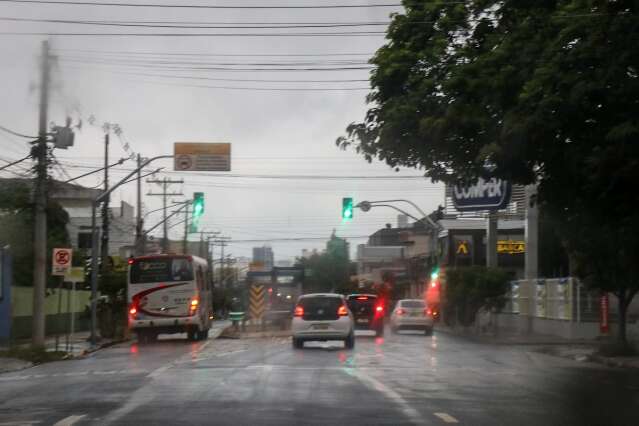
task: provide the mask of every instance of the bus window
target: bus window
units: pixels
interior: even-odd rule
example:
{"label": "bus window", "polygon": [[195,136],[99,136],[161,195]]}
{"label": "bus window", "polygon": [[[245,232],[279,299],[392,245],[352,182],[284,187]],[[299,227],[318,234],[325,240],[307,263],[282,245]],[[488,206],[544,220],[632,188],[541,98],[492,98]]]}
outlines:
{"label": "bus window", "polygon": [[193,279],[193,273],[190,261],[186,258],[146,258],[144,259],[138,259],[130,265],[130,284],[136,284],[179,281],[189,281]]}

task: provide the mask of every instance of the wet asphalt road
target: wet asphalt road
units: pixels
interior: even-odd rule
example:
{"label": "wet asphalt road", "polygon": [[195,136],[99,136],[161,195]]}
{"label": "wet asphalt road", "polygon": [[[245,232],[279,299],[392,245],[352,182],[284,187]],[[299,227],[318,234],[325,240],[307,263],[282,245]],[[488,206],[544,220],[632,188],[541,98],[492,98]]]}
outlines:
{"label": "wet asphalt road", "polygon": [[303,350],[293,350],[288,338],[234,340],[222,339],[193,343],[172,337],[150,345],[124,344],[102,350],[85,359],[52,363],[21,371],[0,375],[0,426],[29,425],[198,425],[283,425],[287,424],[348,425],[399,424],[534,425],[639,425],[639,372],[615,369],[553,357],[533,352],[531,347],[496,346],[473,343],[458,337],[436,332],[433,337],[407,333],[394,336],[387,332],[385,338],[359,336],[354,350],[345,350],[340,342],[311,343]]}

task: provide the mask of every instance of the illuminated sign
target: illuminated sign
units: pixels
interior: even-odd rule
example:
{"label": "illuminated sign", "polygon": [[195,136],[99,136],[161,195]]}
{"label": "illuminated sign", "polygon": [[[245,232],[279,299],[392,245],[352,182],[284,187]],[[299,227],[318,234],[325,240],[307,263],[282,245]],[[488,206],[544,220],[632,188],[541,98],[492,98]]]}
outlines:
{"label": "illuminated sign", "polygon": [[497,242],[497,252],[504,254],[516,254],[525,253],[525,241],[502,240]]}

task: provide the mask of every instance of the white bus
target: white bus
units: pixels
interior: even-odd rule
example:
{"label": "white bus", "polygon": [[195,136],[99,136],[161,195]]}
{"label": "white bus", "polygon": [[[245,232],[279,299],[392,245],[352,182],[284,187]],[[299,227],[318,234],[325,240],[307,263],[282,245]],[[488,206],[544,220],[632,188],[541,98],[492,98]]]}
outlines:
{"label": "white bus", "polygon": [[129,328],[136,333],[140,342],[154,341],[159,334],[187,333],[188,339],[192,341],[206,339],[213,319],[211,286],[207,276],[207,262],[203,259],[193,256],[165,254],[129,258],[127,295],[129,306]]}

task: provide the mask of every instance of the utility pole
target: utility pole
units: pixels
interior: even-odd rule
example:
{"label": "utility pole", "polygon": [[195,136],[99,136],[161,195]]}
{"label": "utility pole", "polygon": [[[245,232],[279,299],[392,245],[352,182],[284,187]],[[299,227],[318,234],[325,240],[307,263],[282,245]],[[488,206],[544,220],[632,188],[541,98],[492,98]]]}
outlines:
{"label": "utility pole", "polygon": [[168,185],[173,184],[181,184],[185,182],[182,180],[173,180],[166,178],[161,179],[163,180],[147,180],[148,183],[154,183],[162,185],[163,189],[161,193],[148,193],[147,196],[161,196],[163,200],[163,242],[162,247],[165,254],[168,250],[168,237],[167,214],[167,196],[180,196],[184,194],[180,193],[168,193]]}
{"label": "utility pole", "polygon": [[[102,218],[101,253],[101,268],[103,275],[107,269],[107,261],[109,253],[108,247],[109,243],[109,206],[110,196],[106,196],[103,201],[101,214]],[[109,124],[105,122],[104,127],[105,132],[104,139],[104,191],[107,192],[109,188],[108,175],[109,164],[108,161],[110,131]]]}
{"label": "utility pole", "polygon": [[142,189],[141,172],[141,158],[140,154],[137,154],[137,166],[138,170],[137,175],[137,212],[136,225],[135,248],[135,254],[138,255],[142,252],[140,247],[143,242],[141,241],[143,224],[142,223],[142,217],[141,212],[142,208],[141,203],[142,205],[141,187]]}
{"label": "utility pole", "polygon": [[46,277],[47,224],[47,215],[46,211],[47,199],[47,134],[50,68],[50,57],[48,41],[44,40],[42,44],[41,73],[39,117],[39,138],[33,150],[34,156],[37,161],[36,169],[35,190],[34,261],[32,346],[44,346],[45,338],[45,301]]}
{"label": "utility pole", "polygon": [[184,228],[183,249],[183,254],[187,255],[188,253],[188,242],[189,220],[189,209],[190,203],[186,203],[185,213]]}

